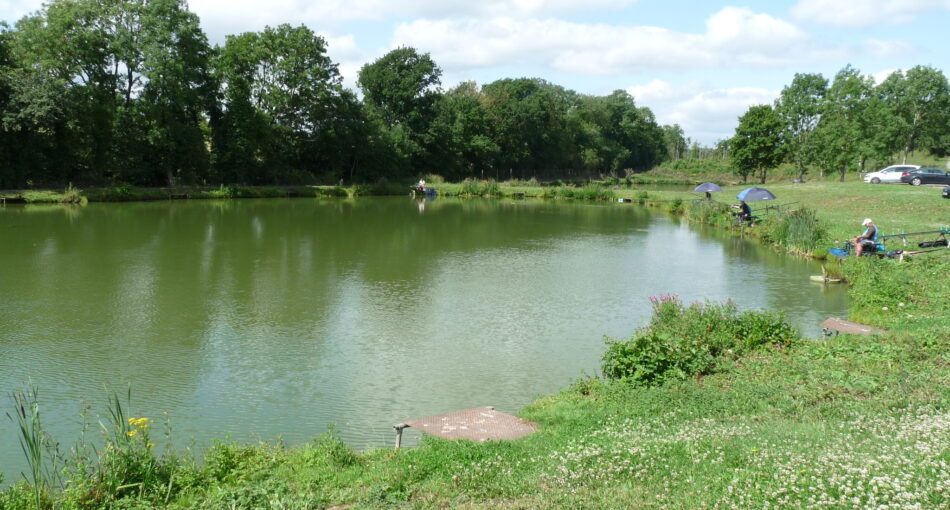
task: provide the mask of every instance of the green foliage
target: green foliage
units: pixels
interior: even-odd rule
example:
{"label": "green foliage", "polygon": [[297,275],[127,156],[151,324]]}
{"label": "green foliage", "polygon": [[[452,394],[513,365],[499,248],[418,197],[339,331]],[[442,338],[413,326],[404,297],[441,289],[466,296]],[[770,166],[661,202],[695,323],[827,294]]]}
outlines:
{"label": "green foliage", "polygon": [[757,175],[763,184],[766,179],[768,170],[777,166],[784,156],[782,134],[782,122],[775,110],[769,105],[751,106],[740,119],[734,135],[729,143],[731,151],[732,161],[738,173],[745,183],[749,175]]}
{"label": "green foliage", "polygon": [[783,89],[780,97],[776,104],[776,111],[784,126],[784,136],[787,146],[787,156],[795,165],[799,179],[803,179],[810,165],[815,162],[818,148],[812,135],[817,127],[821,117],[823,101],[827,93],[828,81],[819,74],[804,74],[796,73],[791,84]]}
{"label": "green foliage", "polygon": [[727,205],[723,203],[710,200],[694,200],[685,208],[684,213],[687,219],[693,222],[704,224],[715,225],[723,227],[730,226],[734,223],[734,217],[732,214],[732,209]]}
{"label": "green foliage", "polygon": [[37,390],[33,387],[26,391],[19,391],[12,394],[14,411],[12,416],[7,412],[7,416],[17,425],[19,441],[29,468],[29,473],[26,480],[32,490],[32,503],[36,509],[43,508],[46,495],[51,488],[57,471],[55,452],[55,446],[43,427],[39,409]]}
{"label": "green foliage", "polygon": [[675,214],[679,214],[683,212],[684,206],[684,202],[682,198],[677,197],[668,203],[667,209],[670,213]]}
{"label": "green foliage", "polygon": [[405,195],[407,187],[403,184],[383,180],[372,184],[359,184],[355,185],[350,188],[350,195],[355,197],[358,196],[390,196]]}
{"label": "green foliage", "polygon": [[827,228],[818,218],[814,210],[802,207],[772,216],[762,223],[761,227],[763,239],[772,243],[800,253],[808,253],[829,241]]}
{"label": "green foliage", "polygon": [[671,380],[680,380],[695,376],[713,373],[728,360],[734,359],[761,345],[789,346],[797,337],[795,330],[785,322],[781,314],[748,311],[740,313],[732,302],[720,304],[708,303],[685,306],[674,296],[652,297],[653,314],[649,325],[639,330],[627,340],[607,339],[608,348],[602,358],[601,366],[604,376],[611,379],[623,379],[637,385],[656,385]]}
{"label": "green foliage", "polygon": [[597,201],[608,201],[613,199],[615,195],[612,189],[596,184],[587,184],[573,195],[574,197],[586,200]]}
{"label": "green foliage", "polygon": [[650,196],[648,192],[644,191],[638,191],[636,195],[636,199],[639,205],[644,205],[649,198]]}
{"label": "green foliage", "polygon": [[479,181],[472,179],[467,179],[462,182],[459,192],[459,196],[477,196],[498,197],[502,195],[501,186],[495,181],[491,179]]}

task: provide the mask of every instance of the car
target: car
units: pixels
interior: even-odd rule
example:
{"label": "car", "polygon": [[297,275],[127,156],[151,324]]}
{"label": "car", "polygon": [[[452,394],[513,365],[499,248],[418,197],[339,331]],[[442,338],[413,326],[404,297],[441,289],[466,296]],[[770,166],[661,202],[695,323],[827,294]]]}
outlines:
{"label": "car", "polygon": [[873,184],[886,183],[899,183],[903,172],[919,169],[920,165],[909,165],[903,164],[901,165],[892,165],[878,171],[868,173],[864,175],[864,182]]}
{"label": "car", "polygon": [[943,198],[950,199],[950,185],[944,187],[942,193]]}
{"label": "car", "polygon": [[916,186],[923,184],[950,184],[950,173],[938,168],[920,168],[916,170],[906,171],[901,174],[900,181],[906,183]]}

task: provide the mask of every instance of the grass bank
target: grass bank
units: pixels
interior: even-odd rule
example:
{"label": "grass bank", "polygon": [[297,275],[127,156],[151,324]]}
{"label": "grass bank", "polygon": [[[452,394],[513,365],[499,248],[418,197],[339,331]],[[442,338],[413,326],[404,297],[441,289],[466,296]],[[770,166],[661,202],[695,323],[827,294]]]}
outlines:
{"label": "grass bank", "polygon": [[[417,448],[353,452],[329,432],[302,446],[220,443],[205,452],[203,463],[161,446],[162,426],[127,413],[131,407],[115,398],[102,409],[109,446],[93,454],[78,447],[40,465],[34,483],[22,481],[0,493],[0,508],[62,508],[591,508],[908,507],[933,508],[950,506],[950,293],[950,253],[940,252],[904,262],[872,258],[847,260],[842,267],[851,281],[851,318],[888,330],[884,336],[802,339],[790,334],[775,314],[740,314],[725,304],[686,305],[658,296],[652,325],[626,339],[606,339],[605,377],[580,379],[559,394],[539,399],[518,414],[539,424],[539,432],[517,441],[479,444],[425,438]],[[784,202],[800,202],[825,226],[827,240],[854,236],[865,216],[871,216],[884,232],[927,230],[950,223],[950,204],[934,189],[830,183],[767,186]],[[693,196],[676,192],[619,189],[614,196],[687,213]],[[43,412],[27,398],[23,406],[25,424]],[[736,186],[721,195],[731,197],[742,187]],[[753,236],[757,226],[740,231]],[[27,434],[41,443],[43,434]]]}

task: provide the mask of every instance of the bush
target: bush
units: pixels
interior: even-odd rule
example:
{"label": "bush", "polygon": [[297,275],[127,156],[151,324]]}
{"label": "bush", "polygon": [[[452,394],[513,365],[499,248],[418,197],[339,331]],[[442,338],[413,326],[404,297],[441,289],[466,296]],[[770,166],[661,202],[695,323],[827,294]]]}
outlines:
{"label": "bush", "polygon": [[352,196],[383,196],[406,195],[408,192],[408,187],[404,184],[393,183],[385,180],[372,184],[359,184],[352,186],[351,191]]}
{"label": "bush", "polygon": [[674,214],[678,214],[683,212],[684,206],[683,200],[680,198],[676,198],[669,203],[668,208],[669,212]]}
{"label": "bush", "polygon": [[470,178],[466,178],[462,183],[459,191],[459,195],[466,196],[475,196],[479,195],[480,188],[478,182]]}
{"label": "bush", "polygon": [[768,219],[762,225],[763,239],[770,242],[804,253],[808,253],[827,242],[828,236],[827,228],[818,218],[814,210],[804,208],[799,208]]}
{"label": "bush", "polygon": [[733,302],[683,305],[676,296],[652,297],[653,313],[650,323],[625,341],[606,338],[608,348],[602,358],[601,367],[604,376],[611,379],[624,379],[638,385],[657,385],[667,381],[712,373],[718,370],[724,361],[736,358],[757,347],[765,344],[787,346],[799,335],[779,313],[749,311],[740,313]]}
{"label": "bush", "polygon": [[727,226],[733,222],[733,217],[729,206],[720,202],[708,200],[696,200],[691,202],[684,212],[687,218],[691,221],[705,224]]}
{"label": "bush", "polygon": [[595,200],[606,201],[614,199],[614,194],[613,190],[596,184],[587,184],[576,193],[575,194],[575,198],[580,198],[586,200]]}

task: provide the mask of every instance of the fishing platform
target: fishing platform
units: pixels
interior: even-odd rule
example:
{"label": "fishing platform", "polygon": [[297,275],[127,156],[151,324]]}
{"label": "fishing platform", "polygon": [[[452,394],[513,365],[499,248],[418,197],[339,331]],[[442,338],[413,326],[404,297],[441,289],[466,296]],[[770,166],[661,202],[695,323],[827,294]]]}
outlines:
{"label": "fishing platform", "polygon": [[480,442],[491,440],[514,440],[532,433],[538,428],[536,424],[496,410],[490,406],[485,406],[438,415],[414,419],[392,426],[396,432],[396,439],[395,448],[400,449],[403,429],[411,427],[428,434],[447,439],[463,439]]}
{"label": "fishing platform", "polygon": [[836,335],[840,333],[859,335],[872,335],[885,334],[886,332],[878,328],[873,327],[834,317],[830,317],[820,324],[823,334],[826,336]]}

